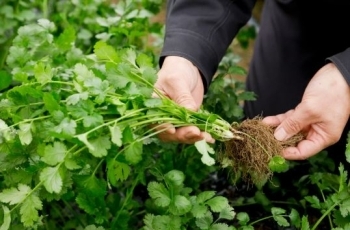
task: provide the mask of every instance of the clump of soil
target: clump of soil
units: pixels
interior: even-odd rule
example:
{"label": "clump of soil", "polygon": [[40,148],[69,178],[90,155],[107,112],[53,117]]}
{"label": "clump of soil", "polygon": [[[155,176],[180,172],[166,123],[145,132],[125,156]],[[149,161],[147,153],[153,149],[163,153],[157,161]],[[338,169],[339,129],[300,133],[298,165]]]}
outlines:
{"label": "clump of soil", "polygon": [[296,144],[306,137],[301,132],[285,141],[279,141],[274,138],[274,132],[275,128],[262,123],[262,117],[257,117],[252,119],[248,119],[238,124],[232,125],[235,132],[240,138],[235,139],[225,142],[223,148],[220,152],[219,156],[222,163],[229,167],[235,179],[241,178],[245,181],[255,184],[260,184],[265,182],[272,176],[272,172],[269,167],[270,160],[275,156],[281,156],[284,148],[298,145]]}

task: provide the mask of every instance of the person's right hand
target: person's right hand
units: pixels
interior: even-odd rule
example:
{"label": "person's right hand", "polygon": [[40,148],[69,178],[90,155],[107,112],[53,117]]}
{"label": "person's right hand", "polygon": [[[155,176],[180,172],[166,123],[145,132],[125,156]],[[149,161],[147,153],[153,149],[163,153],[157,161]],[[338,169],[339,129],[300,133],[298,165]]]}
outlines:
{"label": "person's right hand", "polygon": [[[200,107],[203,101],[204,89],[203,83],[199,71],[197,67],[193,65],[190,61],[184,58],[176,56],[167,56],[164,61],[162,67],[158,73],[158,78],[155,87],[160,90],[163,94],[171,99],[178,104],[191,110],[197,111]],[[165,124],[161,128],[167,127],[166,131],[162,132],[158,136],[163,142],[177,142],[189,144],[193,144],[197,141],[204,139],[208,142],[213,143],[214,139],[206,132],[201,132],[196,126],[190,126],[178,128],[174,128],[171,124]]]}

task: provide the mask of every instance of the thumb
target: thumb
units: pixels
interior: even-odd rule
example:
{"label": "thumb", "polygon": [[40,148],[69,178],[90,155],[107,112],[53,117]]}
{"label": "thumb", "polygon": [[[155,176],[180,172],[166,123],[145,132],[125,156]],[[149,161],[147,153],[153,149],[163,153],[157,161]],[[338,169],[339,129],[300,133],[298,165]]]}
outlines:
{"label": "thumb", "polygon": [[307,113],[298,108],[290,112],[289,112],[287,116],[276,129],[274,133],[275,138],[280,141],[284,141],[288,139],[298,133],[302,130],[307,126],[309,125],[310,121],[310,117],[305,116]]}

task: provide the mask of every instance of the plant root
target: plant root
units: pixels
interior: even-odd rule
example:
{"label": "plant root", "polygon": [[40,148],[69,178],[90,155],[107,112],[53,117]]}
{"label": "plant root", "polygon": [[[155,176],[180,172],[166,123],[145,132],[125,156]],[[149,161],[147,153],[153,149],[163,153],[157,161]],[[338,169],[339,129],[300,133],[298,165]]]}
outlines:
{"label": "plant root", "polygon": [[283,148],[295,146],[303,139],[305,139],[305,134],[299,133],[285,141],[279,141],[275,139],[274,134],[275,128],[262,123],[262,117],[256,117],[252,119],[248,119],[238,124],[237,123],[233,125],[232,130],[234,134],[241,137],[223,143],[223,148],[219,153],[219,159],[224,166],[229,168],[230,171],[235,180],[241,178],[248,183],[259,184],[265,183],[273,174],[269,167],[269,163],[272,158],[276,156],[281,156]]}

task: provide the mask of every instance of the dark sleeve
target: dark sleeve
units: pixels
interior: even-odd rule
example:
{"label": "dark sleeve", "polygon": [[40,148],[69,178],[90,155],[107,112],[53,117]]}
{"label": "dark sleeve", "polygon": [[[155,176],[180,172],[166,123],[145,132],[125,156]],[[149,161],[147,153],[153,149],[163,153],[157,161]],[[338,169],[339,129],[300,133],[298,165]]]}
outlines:
{"label": "dark sleeve", "polygon": [[350,87],[350,48],[347,48],[346,50],[340,53],[334,55],[328,58],[327,60],[333,62],[337,67],[342,74],[349,85]]}
{"label": "dark sleeve", "polygon": [[165,56],[181,56],[191,61],[201,72],[205,89],[207,89],[217,69],[218,65],[225,53],[232,40],[239,30],[249,19],[256,0],[169,0],[168,3],[165,38],[160,60],[160,66],[161,66]]}

